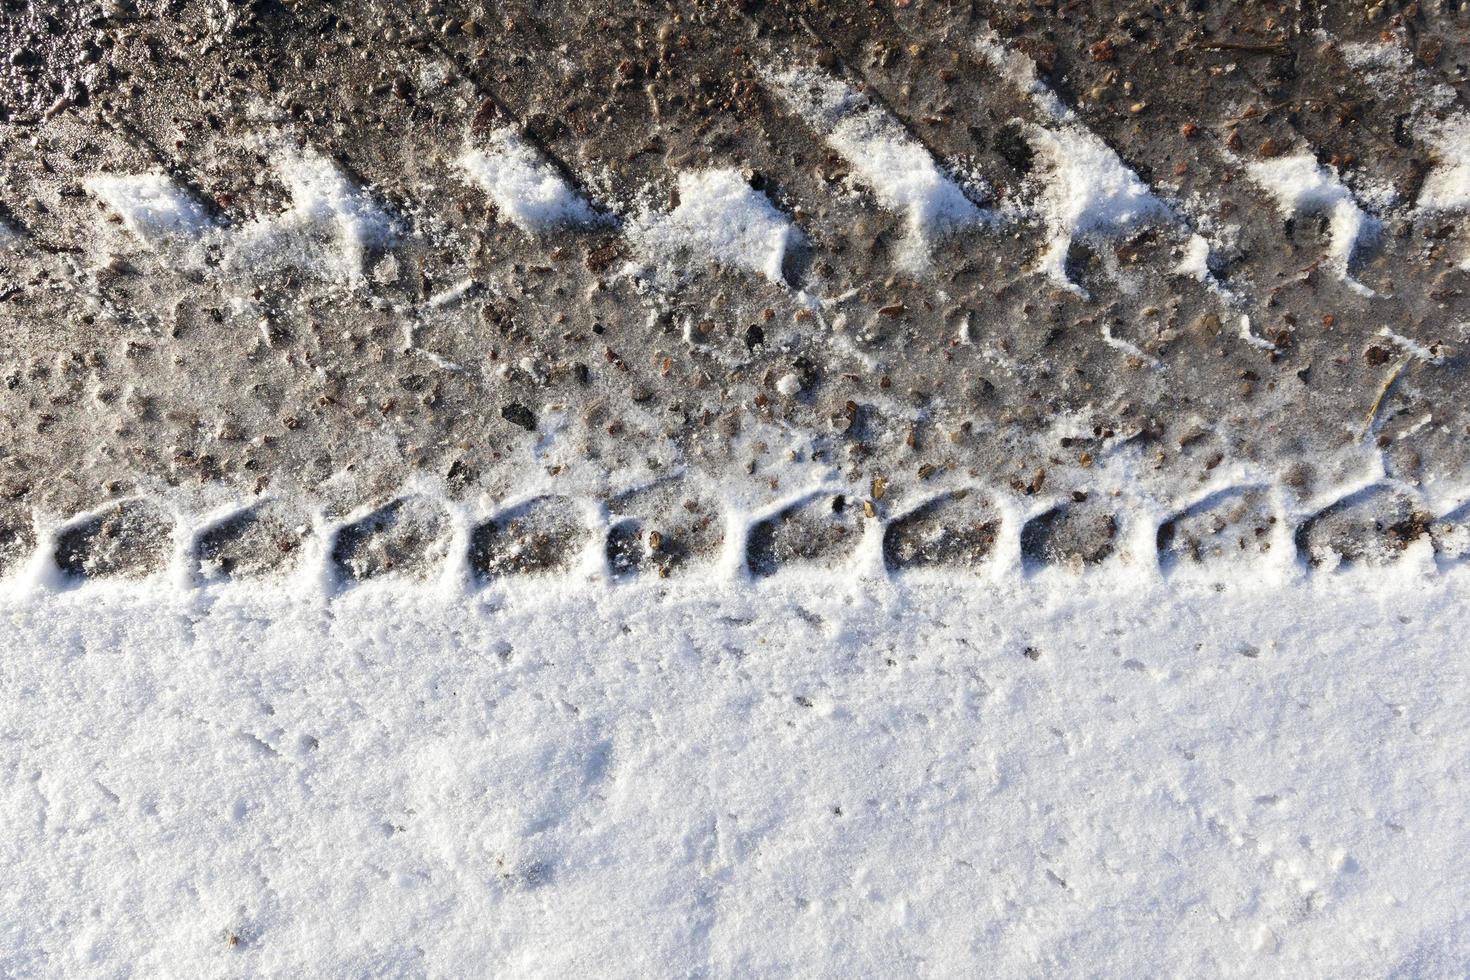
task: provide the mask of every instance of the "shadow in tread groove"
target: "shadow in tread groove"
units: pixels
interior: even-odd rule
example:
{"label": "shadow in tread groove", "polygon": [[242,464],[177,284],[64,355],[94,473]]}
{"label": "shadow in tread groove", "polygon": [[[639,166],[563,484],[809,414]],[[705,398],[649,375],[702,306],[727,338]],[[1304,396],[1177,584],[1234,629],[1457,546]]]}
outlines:
{"label": "shadow in tread groove", "polygon": [[173,521],[161,508],[151,502],[138,500],[119,503],[65,531],[58,538],[55,554],[56,564],[63,574],[74,579],[114,577],[142,578],[166,568],[171,556]]}
{"label": "shadow in tread groove", "polygon": [[453,533],[448,517],[442,506],[427,497],[411,495],[394,500],[353,524],[339,530],[331,552],[331,563],[345,578],[363,581],[391,574],[427,579],[447,556]]}
{"label": "shadow in tread groove", "polygon": [[1079,572],[1083,566],[1100,563],[1112,554],[1115,548],[1118,523],[1113,513],[1089,502],[1087,494],[1075,492],[1072,502],[1062,504],[1028,521],[1021,531],[1021,549],[1024,568],[1028,571],[1051,565],[1065,566]]}
{"label": "shadow in tread groove", "polygon": [[923,505],[914,512],[896,520],[885,529],[883,545],[884,559],[888,568],[895,570],[938,566],[977,567],[991,556],[1001,524],[1001,516],[984,495],[973,491],[959,490]]}
{"label": "shadow in tread groove", "polygon": [[303,543],[310,534],[309,522],[282,501],[271,500],[263,502],[231,517],[200,535],[196,545],[197,572],[205,580],[228,579],[245,579],[284,574],[292,569],[300,558]]}
{"label": "shadow in tread groove", "polygon": [[708,503],[688,496],[675,484],[659,484],[622,494],[609,501],[608,510],[612,525],[608,533],[606,552],[609,567],[615,578],[650,572],[666,577],[692,564],[711,561],[718,555],[724,539],[724,523],[717,508]]}
{"label": "shadow in tread groove", "polygon": [[470,545],[470,563],[475,576],[483,581],[510,575],[532,575],[566,571],[571,567],[590,535],[580,508],[574,500],[559,496],[544,496],[536,498],[484,522],[473,530]]}
{"label": "shadow in tread groove", "polygon": [[1409,494],[1388,486],[1379,485],[1366,488],[1335,503],[1304,521],[1295,534],[1298,553],[1311,565],[1386,565],[1397,559],[1409,544],[1429,533],[1433,520]]}
{"label": "shadow in tread groove", "polygon": [[1175,514],[1158,526],[1157,547],[1160,566],[1166,570],[1182,564],[1203,564],[1235,558],[1255,558],[1266,554],[1271,548],[1272,531],[1277,522],[1269,494],[1263,487],[1235,487],[1219,491]]}
{"label": "shadow in tread groove", "polygon": [[827,568],[833,567],[852,555],[862,537],[862,511],[860,502],[844,495],[818,497],[791,507],[776,516],[760,522],[750,530],[747,540],[747,559],[751,574],[758,578],[769,577],[786,565],[803,565]]}

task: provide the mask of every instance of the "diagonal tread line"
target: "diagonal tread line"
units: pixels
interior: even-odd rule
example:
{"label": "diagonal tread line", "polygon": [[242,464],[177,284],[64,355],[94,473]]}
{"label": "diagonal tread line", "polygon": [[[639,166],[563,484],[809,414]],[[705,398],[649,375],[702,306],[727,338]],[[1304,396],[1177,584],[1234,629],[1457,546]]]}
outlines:
{"label": "diagonal tread line", "polygon": [[[828,38],[824,37],[810,22],[805,12],[799,10],[792,12],[800,26],[816,44],[832,56],[838,75],[849,81],[862,82],[862,95],[888,115],[903,132],[926,152],[945,172],[952,179],[946,156],[937,152],[930,143],[917,132],[906,115],[897,111],[878,89],[865,73],[852,67],[851,63]],[[961,194],[978,208],[985,208],[986,202],[974,200],[969,191],[960,181],[953,181]]]}
{"label": "diagonal tread line", "polygon": [[[546,162],[554,168],[560,176],[586,200],[598,207],[598,200],[565,161],[547,145],[545,139],[527,126],[521,114],[513,110],[503,98],[467,67],[462,57],[450,48],[431,31],[427,31],[427,44],[455,69],[458,74],[468,82],[482,102],[488,102],[495,107],[496,111],[514,123],[518,130],[530,140]],[[414,27],[422,27],[413,20]]]}

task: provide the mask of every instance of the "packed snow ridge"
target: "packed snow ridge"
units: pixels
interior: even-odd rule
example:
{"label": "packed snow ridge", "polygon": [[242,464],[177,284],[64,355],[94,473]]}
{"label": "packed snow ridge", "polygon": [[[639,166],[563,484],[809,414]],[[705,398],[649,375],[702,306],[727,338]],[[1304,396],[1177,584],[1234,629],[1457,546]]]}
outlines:
{"label": "packed snow ridge", "polygon": [[[1042,166],[1040,176],[1043,182],[1039,205],[1050,232],[1050,244],[1041,261],[1041,268],[1054,280],[1080,292],[1066,271],[1066,257],[1074,241],[1108,241],[1151,222],[1173,218],[1172,212],[1099,136],[1092,132],[1037,75],[1035,64],[1024,54],[1007,49],[992,31],[977,40],[977,51],[1001,77],[1030,98],[1042,120],[1031,127],[1030,139]],[[1195,265],[1207,267],[1208,244],[1204,257],[1194,256]]]}
{"label": "packed snow ridge", "polygon": [[245,263],[265,263],[281,266],[287,265],[317,272],[324,278],[356,281],[361,277],[366,254],[389,243],[394,236],[392,219],[330,159],[313,149],[290,149],[280,156],[275,167],[291,197],[291,207],[281,215],[252,223],[241,230],[236,258]]}
{"label": "packed snow ridge", "polygon": [[486,192],[504,218],[528,234],[536,235],[570,226],[590,224],[596,220],[596,214],[590,205],[544,157],[511,127],[500,127],[491,134],[486,147],[469,151],[459,159],[459,165],[471,181]]}
{"label": "packed snow ridge", "polygon": [[1274,197],[1282,216],[1290,218],[1300,215],[1326,215],[1330,223],[1330,240],[1328,254],[1334,269],[1343,281],[1364,295],[1372,295],[1372,290],[1353,279],[1349,271],[1352,257],[1362,241],[1376,233],[1377,222],[1362,209],[1334,170],[1322,165],[1309,152],[1249,163],[1246,170],[1250,178]]}
{"label": "packed snow ridge", "polygon": [[[1437,164],[1426,176],[1417,201],[1417,209],[1423,214],[1464,213],[1470,210],[1470,115],[1459,113],[1432,127],[1426,135],[1426,140],[1434,149],[1438,158]],[[1470,255],[1462,263],[1462,268],[1470,268]]]}
{"label": "packed snow ridge", "polygon": [[674,264],[681,253],[694,253],[720,264],[759,274],[778,284],[785,284],[783,265],[789,249],[800,240],[800,231],[760,192],[751,187],[741,172],[730,167],[680,173],[678,184],[679,204],[667,214],[650,214],[633,223],[628,234],[650,258],[662,265]]}
{"label": "packed snow ridge", "polygon": [[150,248],[156,249],[170,242],[179,242],[197,238],[211,227],[211,222],[203,207],[191,195],[162,172],[132,175],[104,175],[92,177],[85,182],[85,189],[118,215],[127,230]]}
{"label": "packed snow ridge", "polygon": [[1068,125],[1054,129],[1038,126],[1033,129],[1032,141],[1047,176],[1041,198],[1042,209],[1051,231],[1051,242],[1042,259],[1042,267],[1056,282],[1072,285],[1066,269],[1066,257],[1074,241],[1111,240],[1151,221],[1168,217],[1170,211],[1102,139],[1079,125]]}
{"label": "packed snow ridge", "polygon": [[216,227],[201,204],[166,174],[98,175],[86,181],[85,188],[119,216],[125,229],[150,249],[198,241],[215,242],[223,249],[225,267],[235,273],[259,269],[295,268],[330,280],[355,282],[361,275],[366,254],[391,242],[395,228],[388,214],[329,159],[313,149],[292,149],[278,155],[275,168],[290,196],[291,205],[283,214],[258,218],[237,227]]}
{"label": "packed snow ridge", "polygon": [[951,232],[983,220],[982,211],[966,197],[958,185],[943,173],[930,153],[886,110],[838,79],[811,68],[799,67],[768,73],[768,83],[791,112],[802,117],[852,168],[857,178],[871,190],[881,206],[906,218],[908,234],[908,260],[911,265],[924,265],[934,243]]}

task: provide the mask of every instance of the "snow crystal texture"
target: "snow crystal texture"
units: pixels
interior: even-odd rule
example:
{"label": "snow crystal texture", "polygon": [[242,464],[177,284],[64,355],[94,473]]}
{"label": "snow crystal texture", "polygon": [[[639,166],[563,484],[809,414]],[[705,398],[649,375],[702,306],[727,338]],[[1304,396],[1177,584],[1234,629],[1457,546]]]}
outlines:
{"label": "snow crystal texture", "polygon": [[172,240],[177,241],[196,238],[210,227],[211,222],[202,206],[166,175],[155,173],[132,175],[105,175],[92,177],[85,182],[85,189],[100,200],[120,217],[125,228],[147,246],[156,248]]}
{"label": "snow crystal texture", "polygon": [[983,215],[954,181],[944,174],[926,148],[912,137],[891,114],[837,79],[809,68],[795,68],[769,75],[770,85],[791,111],[805,119],[852,168],[856,177],[869,188],[881,206],[906,218],[911,246],[910,261],[921,262],[934,241],[962,227],[979,222]]}
{"label": "snow crystal texture", "polygon": [[1065,266],[1068,249],[1075,240],[1109,240],[1152,220],[1168,217],[1168,210],[1143,181],[1096,135],[1078,125],[1068,124],[1056,129],[1034,126],[1032,138],[1046,176],[1042,197],[1042,210],[1052,231],[1052,241],[1042,264],[1052,278],[1060,282],[1069,282]]}
{"label": "snow crystal texture", "polygon": [[331,159],[312,149],[292,149],[277,154],[276,169],[289,194],[291,205],[284,213],[256,220],[240,229],[230,241],[230,264],[233,269],[296,267],[325,279],[355,282],[361,279],[366,255],[394,240],[393,221],[371,195],[349,178]]}
{"label": "snow crystal texture", "polygon": [[1349,271],[1351,261],[1361,242],[1376,232],[1376,222],[1359,205],[1335,172],[1317,162],[1311,154],[1304,153],[1251,163],[1247,167],[1248,176],[1274,197],[1283,216],[1326,214],[1330,223],[1329,257],[1338,276],[1366,295],[1372,292],[1352,278]]}
{"label": "snow crystal texture", "polygon": [[458,163],[471,180],[488,194],[504,218],[528,234],[539,234],[565,227],[591,223],[597,218],[592,208],[551,164],[510,127],[502,127],[491,134],[487,147],[467,152]]}
{"label": "snow crystal texture", "polygon": [[173,595],[102,588],[0,599],[0,808],[9,885],[0,895],[0,969],[8,975],[867,976],[1462,976],[1469,961],[1470,731],[1463,723],[1470,666],[1457,652],[1470,621],[1464,570],[1431,581],[1331,576],[1292,588],[1024,583],[987,588],[816,579],[768,588],[698,583],[672,588],[527,588],[443,597],[367,586],[333,599],[225,588]]}
{"label": "snow crystal texture", "polygon": [[801,240],[796,227],[760,192],[751,187],[739,170],[724,168],[679,174],[679,203],[671,212],[644,218],[629,232],[644,252],[663,264],[674,263],[682,253],[763,276],[776,284],[785,284],[783,265],[789,249]]}

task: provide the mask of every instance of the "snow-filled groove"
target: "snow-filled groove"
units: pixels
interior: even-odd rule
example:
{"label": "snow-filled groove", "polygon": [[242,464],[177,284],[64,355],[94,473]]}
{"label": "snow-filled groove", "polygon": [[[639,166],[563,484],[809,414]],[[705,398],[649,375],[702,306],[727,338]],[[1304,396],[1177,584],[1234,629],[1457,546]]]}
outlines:
{"label": "snow-filled groove", "polygon": [[[692,254],[696,267],[728,266],[783,284],[786,254],[803,236],[793,221],[730,167],[674,173],[688,203],[668,214],[647,213],[622,222],[615,216],[632,202],[590,199],[567,178],[568,170],[525,136],[518,125],[502,125],[475,139],[456,161],[462,179],[484,191],[503,219],[551,248],[562,237],[596,226],[622,226],[628,245],[644,254],[624,270],[637,273],[649,265],[669,265],[672,252]],[[147,249],[178,254],[197,267],[204,247],[222,248],[225,269],[244,276],[283,264],[331,280],[358,283],[366,256],[392,242],[399,221],[316,150],[271,146],[274,163],[292,198],[286,212],[236,226],[218,224],[187,190],[161,172],[96,175],[84,187]],[[979,57],[1033,101],[1036,118],[1026,136],[1038,160],[1036,209],[1046,230],[1034,269],[1084,296],[1066,265],[1074,243],[1114,243],[1154,225],[1181,233],[1181,258],[1158,270],[1197,279],[1233,308],[1242,298],[1211,271],[1215,244],[1194,229],[1184,212],[1141,178],[1038,78],[1028,59],[989,35],[974,44]],[[978,208],[945,169],[951,161],[936,158],[884,104],[851,88],[840,78],[808,66],[765,70],[764,82],[787,109],[805,119],[815,135],[845,158],[878,207],[904,216],[907,232],[902,263],[921,271],[936,242],[961,229],[1013,221],[1015,216]],[[1347,286],[1367,297],[1374,294],[1349,273],[1353,257],[1371,243],[1380,226],[1333,171],[1305,152],[1263,161],[1233,160],[1287,217],[1322,215],[1331,222],[1326,264]],[[1449,164],[1434,171],[1416,215],[1433,216],[1459,207],[1451,191],[1461,172]],[[0,248],[18,243],[19,233],[0,226]],[[1270,350],[1243,327],[1241,336]]]}
{"label": "snow-filled groove", "polygon": [[1078,491],[1066,496],[1017,497],[984,484],[952,484],[891,507],[840,483],[822,482],[742,513],[689,502],[687,512],[660,511],[631,491],[608,501],[534,492],[476,512],[421,488],[359,508],[334,521],[272,497],[194,517],[145,497],[124,498],[58,522],[37,521],[31,554],[0,578],[0,591],[64,590],[91,580],[147,581],[163,576],[185,587],[242,579],[293,577],[333,592],[372,579],[472,589],[505,578],[555,576],[590,582],[648,574],[661,578],[701,569],[725,581],[757,580],[789,571],[840,570],[860,578],[903,576],[1025,578],[1051,567],[1089,574],[1193,575],[1254,568],[1295,577],[1320,569],[1401,564],[1429,573],[1452,567],[1470,554],[1470,532],[1462,496],[1431,502],[1409,485],[1380,475],[1367,475],[1302,501],[1288,502],[1279,487],[1265,482],[1219,483],[1167,506],[1140,499],[1126,502]]}

